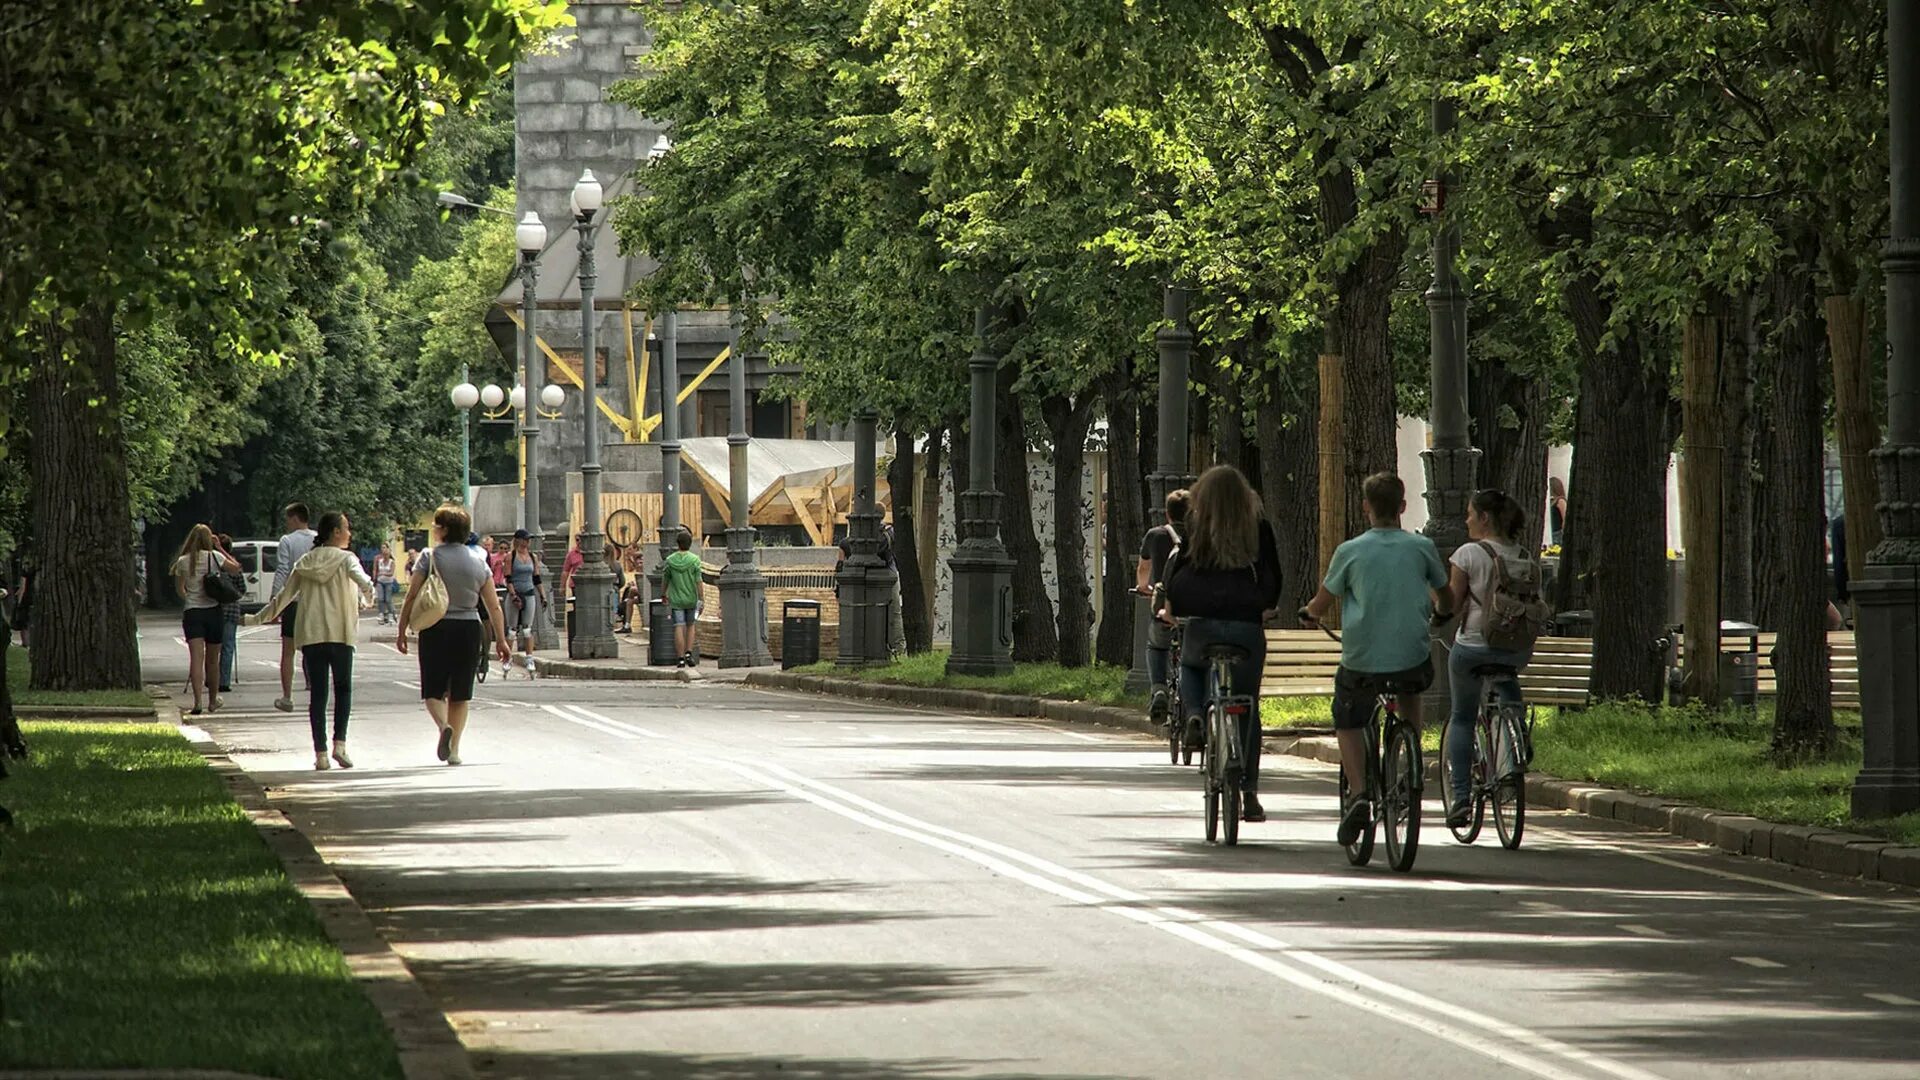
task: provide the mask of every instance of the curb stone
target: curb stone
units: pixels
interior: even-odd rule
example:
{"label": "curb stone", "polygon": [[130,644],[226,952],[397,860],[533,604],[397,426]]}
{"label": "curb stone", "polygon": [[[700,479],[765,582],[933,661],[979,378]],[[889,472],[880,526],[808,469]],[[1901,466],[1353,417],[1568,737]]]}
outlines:
{"label": "curb stone", "polygon": [[542,659],[538,661],[536,670],[541,678],[617,681],[655,681],[688,683],[694,681],[694,672],[676,668],[619,665],[615,666],[571,661]]}
{"label": "curb stone", "polygon": [[155,709],[150,707],[115,706],[35,705],[15,703],[15,712],[18,718],[24,720],[157,720]]}
{"label": "curb stone", "polygon": [[[1573,811],[1687,839],[1734,854],[1765,859],[1797,867],[1900,886],[1920,887],[1920,846],[1899,845],[1879,838],[1822,828],[1775,823],[1737,813],[1717,811],[1676,800],[1530,772],[1526,779],[1528,801],[1543,807]],[[857,700],[882,701],[995,716],[1036,717],[1068,723],[1115,727],[1160,737],[1164,732],[1136,710],[981,691],[848,681],[825,676],[757,672],[746,679],[746,685],[769,689],[796,690]],[[1331,736],[1269,730],[1264,741],[1270,751],[1331,763],[1339,761],[1338,744]]]}
{"label": "curb stone", "polygon": [[[406,1080],[472,1080],[473,1071],[466,1051],[443,1012],[433,1002],[337,875],[330,869],[305,835],[279,810],[274,808],[258,783],[234,763],[212,737],[196,727],[186,737],[222,781],[231,797],[246,811],[266,845],[281,862],[289,879],[315,910],[330,939],[342,953],[353,976],[383,1018],[393,1036]],[[156,698],[161,718],[182,727],[178,708],[169,701]]]}

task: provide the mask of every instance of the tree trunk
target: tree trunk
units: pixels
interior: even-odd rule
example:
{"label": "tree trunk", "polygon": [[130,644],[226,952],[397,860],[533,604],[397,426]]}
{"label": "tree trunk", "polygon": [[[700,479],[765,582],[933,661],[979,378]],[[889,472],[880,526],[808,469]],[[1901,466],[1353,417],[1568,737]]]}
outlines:
{"label": "tree trunk", "polygon": [[1081,667],[1091,662],[1093,610],[1090,583],[1086,566],[1087,556],[1084,472],[1085,446],[1091,422],[1093,395],[1088,391],[1075,397],[1054,394],[1042,399],[1041,408],[1053,445],[1054,500],[1053,520],[1058,606],[1057,614],[1058,660],[1065,667]]}
{"label": "tree trunk", "polygon": [[997,489],[1002,493],[1001,516],[1003,542],[1014,564],[1012,577],[1013,659],[1017,662],[1056,661],[1059,649],[1052,604],[1046,592],[1043,570],[1043,554],[1035,531],[1027,456],[1028,440],[1023,406],[1012,388],[1017,373],[1011,365],[1001,365],[997,379],[998,408],[995,447]]}
{"label": "tree trunk", "polygon": [[1367,528],[1360,490],[1365,479],[1376,472],[1398,472],[1397,396],[1391,351],[1390,320],[1393,297],[1407,245],[1405,233],[1397,227],[1375,239],[1353,266],[1340,275],[1336,328],[1344,370],[1343,424],[1344,433],[1346,532],[1349,537]]}
{"label": "tree trunk", "polygon": [[1724,619],[1754,623],[1754,429],[1753,298],[1748,295],[1734,296],[1721,333],[1724,393],[1721,400],[1725,425],[1725,451],[1723,489],[1723,554],[1721,574],[1721,612]]}
{"label": "tree trunk", "polygon": [[947,431],[944,426],[935,426],[928,434],[921,480],[924,497],[916,507],[917,545],[922,558],[922,599],[928,622],[929,643],[934,633],[939,575],[938,557],[940,534],[939,526],[943,499],[941,495],[941,454]]}
{"label": "tree trunk", "polygon": [[917,459],[912,431],[904,426],[895,430],[895,453],[887,471],[893,512],[893,550],[899,571],[904,636],[909,654],[925,653],[931,649],[932,628],[930,612],[926,604],[915,507],[913,498]]}
{"label": "tree trunk", "polygon": [[1776,438],[1769,484],[1779,490],[1782,516],[1777,540],[1780,572],[1779,635],[1774,664],[1777,681],[1772,751],[1783,764],[1823,755],[1833,750],[1838,740],[1832,714],[1826,614],[1828,604],[1823,554],[1824,462],[1822,370],[1824,361],[1814,285],[1805,263],[1778,272],[1768,281],[1770,340],[1776,358],[1772,417]]}
{"label": "tree trunk", "polygon": [[1681,461],[1682,523],[1686,568],[1684,587],[1684,684],[1688,698],[1713,707],[1722,702],[1719,649],[1721,543],[1723,532],[1721,485],[1724,479],[1724,430],[1720,401],[1725,391],[1719,313],[1695,313],[1686,319],[1682,352],[1685,447]]}
{"label": "tree trunk", "polygon": [[1770,343],[1762,351],[1756,352],[1757,370],[1756,414],[1768,417],[1768,422],[1757,426],[1755,442],[1756,474],[1750,486],[1755,501],[1754,536],[1754,621],[1764,630],[1777,631],[1781,624],[1782,585],[1785,574],[1781,562],[1782,522],[1786,509],[1784,496],[1775,480],[1778,433],[1772,420],[1774,388],[1777,381],[1775,347]]}
{"label": "tree trunk", "polygon": [[1258,407],[1257,420],[1262,499],[1266,515],[1275,532],[1281,568],[1282,591],[1280,603],[1283,621],[1291,625],[1291,615],[1314,595],[1322,578],[1319,551],[1319,523],[1312,509],[1318,507],[1319,465],[1317,430],[1318,393],[1313,378],[1299,380],[1301,386],[1291,387],[1278,379],[1270,383],[1268,393]]}
{"label": "tree trunk", "polygon": [[1138,549],[1146,529],[1146,510],[1140,478],[1144,473],[1143,444],[1139,436],[1130,365],[1125,365],[1104,380],[1108,422],[1106,467],[1109,504],[1105,518],[1105,554],[1102,577],[1103,612],[1094,652],[1099,662],[1131,668],[1134,652],[1134,592]]}
{"label": "tree trunk", "polygon": [[1644,328],[1635,327],[1610,345],[1607,339],[1608,306],[1596,277],[1582,273],[1566,285],[1566,299],[1582,352],[1578,429],[1569,494],[1568,535],[1580,541],[1571,568],[1563,561],[1563,574],[1578,574],[1593,614],[1594,656],[1590,690],[1596,700],[1634,698],[1658,703],[1664,688],[1664,654],[1657,644],[1666,632],[1668,585],[1666,550],[1666,475],[1671,442],[1669,431],[1669,379],[1667,363],[1649,357]]}
{"label": "tree trunk", "polygon": [[1878,479],[1869,456],[1879,443],[1880,435],[1872,398],[1872,373],[1866,355],[1866,312],[1864,302],[1855,295],[1836,295],[1825,298],[1826,327],[1833,367],[1835,423],[1840,452],[1844,498],[1845,536],[1849,579],[1862,577],[1867,556],[1881,541],[1881,529],[1876,506],[1880,499]]}
{"label": "tree trunk", "polygon": [[139,689],[141,681],[134,613],[130,496],[112,311],[102,305],[83,311],[72,330],[42,328],[42,347],[27,388],[34,534],[39,550],[32,597],[31,686],[47,690]]}
{"label": "tree trunk", "polygon": [[1546,524],[1542,509],[1546,504],[1547,475],[1545,433],[1548,388],[1544,379],[1518,374],[1497,361],[1477,365],[1473,421],[1477,444],[1483,450],[1482,463],[1485,484],[1510,494],[1527,512],[1527,524],[1522,543],[1530,550],[1539,551]]}
{"label": "tree trunk", "polygon": [[[1210,407],[1210,396],[1204,394],[1197,388],[1190,388],[1188,395],[1188,415],[1190,419],[1187,470],[1189,475],[1197,477],[1213,464],[1216,459],[1213,425],[1214,412]],[[1205,373],[1207,369],[1196,354],[1195,368]]]}
{"label": "tree trunk", "polygon": [[[1343,358],[1337,354],[1323,351],[1317,358],[1316,428],[1316,492],[1318,505],[1315,580],[1324,579],[1334,551],[1348,536],[1348,503],[1343,490],[1347,475],[1344,420],[1345,366]],[[1338,606],[1328,613],[1327,624],[1338,626]],[[1329,324],[1328,337],[1333,334]]]}

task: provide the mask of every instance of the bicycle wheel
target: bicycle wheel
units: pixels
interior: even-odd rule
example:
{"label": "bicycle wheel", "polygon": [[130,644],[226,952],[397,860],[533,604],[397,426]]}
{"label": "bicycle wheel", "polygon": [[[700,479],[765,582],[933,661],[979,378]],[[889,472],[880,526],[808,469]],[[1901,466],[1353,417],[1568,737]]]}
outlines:
{"label": "bicycle wheel", "polygon": [[1502,721],[1503,741],[1506,745],[1497,747],[1493,760],[1499,762],[1499,780],[1492,786],[1491,797],[1496,828],[1503,847],[1509,851],[1520,847],[1524,834],[1526,805],[1524,771],[1517,763],[1519,759],[1509,760],[1514,754],[1524,752],[1512,716],[1503,716]]}
{"label": "bicycle wheel", "polygon": [[[1450,746],[1453,728],[1448,725],[1443,727],[1439,755],[1439,786],[1443,807],[1450,817],[1455,786],[1450,763]],[[1449,830],[1460,844],[1472,844],[1480,833],[1484,820],[1484,803],[1474,788],[1473,779],[1470,773],[1469,786],[1470,821],[1467,825],[1457,827],[1449,823]],[[1475,730],[1474,761],[1480,761],[1479,728],[1477,724]]]}
{"label": "bicycle wheel", "polygon": [[[1369,862],[1374,848],[1374,824],[1370,821],[1353,844],[1344,845],[1344,850],[1351,865],[1364,867]],[[1339,811],[1342,819],[1349,803],[1350,788],[1344,767],[1340,770],[1339,783]]]}
{"label": "bicycle wheel", "polygon": [[1200,770],[1205,802],[1205,839],[1210,844],[1216,842],[1218,836],[1221,810],[1221,791],[1216,779],[1219,770],[1216,759],[1217,749],[1210,745],[1202,749],[1202,766]]}
{"label": "bicycle wheel", "polygon": [[1223,843],[1228,846],[1237,845],[1242,806],[1243,794],[1236,783],[1230,782],[1226,787],[1222,798],[1223,834]]}
{"label": "bicycle wheel", "polygon": [[1382,777],[1383,789],[1377,815],[1383,822],[1390,867],[1398,872],[1410,870],[1416,857],[1421,817],[1421,791],[1422,769],[1418,745],[1411,727],[1396,722],[1388,736]]}
{"label": "bicycle wheel", "polygon": [[1165,723],[1171,764],[1181,764],[1181,752],[1184,735],[1184,729],[1178,706],[1169,702],[1158,718]]}

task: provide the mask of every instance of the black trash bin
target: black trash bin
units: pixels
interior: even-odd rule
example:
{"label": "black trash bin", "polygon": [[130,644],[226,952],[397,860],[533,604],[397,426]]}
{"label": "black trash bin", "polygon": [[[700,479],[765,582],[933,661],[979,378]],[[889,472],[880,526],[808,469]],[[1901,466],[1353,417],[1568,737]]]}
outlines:
{"label": "black trash bin", "polygon": [[1750,623],[1723,620],[1720,625],[1721,648],[1720,661],[1720,680],[1724,699],[1730,705],[1749,709],[1757,707],[1759,693],[1758,672],[1758,643],[1759,627]]}
{"label": "black trash bin", "polygon": [[1554,617],[1555,636],[1578,638],[1591,638],[1593,634],[1593,612],[1589,610],[1563,611]]}
{"label": "black trash bin", "polygon": [[652,600],[648,606],[649,662],[650,666],[673,666],[681,659],[676,651],[670,610],[665,599],[661,597]]}
{"label": "black trash bin", "polygon": [[820,660],[821,616],[821,603],[813,600],[795,599],[783,603],[781,665],[783,670],[816,663]]}

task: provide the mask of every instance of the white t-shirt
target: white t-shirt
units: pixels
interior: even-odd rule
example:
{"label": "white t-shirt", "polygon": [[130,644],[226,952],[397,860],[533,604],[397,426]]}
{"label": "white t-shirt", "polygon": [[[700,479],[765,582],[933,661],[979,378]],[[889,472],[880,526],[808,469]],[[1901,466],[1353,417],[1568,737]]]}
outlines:
{"label": "white t-shirt", "polygon": [[207,595],[204,582],[205,576],[216,568],[216,561],[212,552],[200,552],[197,557],[183,555],[177,558],[173,566],[173,573],[179,578],[184,606],[189,609],[219,608],[220,602]]}
{"label": "white t-shirt", "polygon": [[[1456,638],[1458,644],[1487,648],[1485,634],[1487,616],[1483,601],[1491,597],[1498,574],[1495,562],[1478,542],[1469,541],[1454,552],[1450,562],[1465,573],[1468,583],[1468,596],[1465,613]],[[1486,541],[1505,558],[1517,558],[1524,555],[1519,546],[1495,539]]]}

